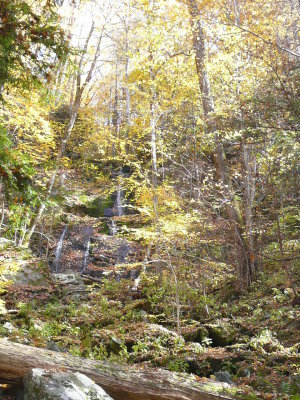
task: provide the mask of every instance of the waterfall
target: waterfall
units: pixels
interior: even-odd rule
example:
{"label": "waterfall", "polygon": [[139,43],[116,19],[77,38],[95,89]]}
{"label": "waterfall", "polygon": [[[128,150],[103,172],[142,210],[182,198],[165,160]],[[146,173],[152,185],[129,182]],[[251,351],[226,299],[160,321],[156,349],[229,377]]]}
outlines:
{"label": "waterfall", "polygon": [[111,220],[110,218],[109,231],[110,236],[114,236],[116,235],[118,230],[115,222],[112,218]]}
{"label": "waterfall", "polygon": [[55,254],[55,260],[54,264],[55,268],[55,272],[57,273],[59,269],[61,256],[62,253],[63,241],[68,228],[66,224],[62,233],[57,246]]}
{"label": "waterfall", "polygon": [[118,262],[122,264],[127,262],[127,257],[130,250],[130,247],[126,241],[123,241],[118,248],[117,253],[118,251]]}
{"label": "waterfall", "polygon": [[115,205],[117,212],[118,217],[123,215],[122,200],[122,192],[121,185],[119,185],[118,188],[116,199]]}
{"label": "waterfall", "polygon": [[139,275],[134,281],[134,283],[132,287],[131,286],[131,290],[136,292],[136,290],[137,292],[140,284],[141,279],[141,275]]}
{"label": "waterfall", "polygon": [[146,264],[144,264],[140,273],[136,279],[134,279],[134,281],[133,285],[131,289],[133,291],[138,291],[141,280],[142,274],[146,272]]}
{"label": "waterfall", "polygon": [[89,255],[90,243],[90,236],[86,245],[86,249],[84,255],[82,270],[82,273],[84,273],[87,265]]}
{"label": "waterfall", "polygon": [[91,241],[92,231],[93,233],[93,228],[90,226],[86,227],[85,226],[84,233],[86,237],[86,242],[84,255],[83,260],[82,268],[81,272],[84,273],[86,269],[88,263],[89,253]]}

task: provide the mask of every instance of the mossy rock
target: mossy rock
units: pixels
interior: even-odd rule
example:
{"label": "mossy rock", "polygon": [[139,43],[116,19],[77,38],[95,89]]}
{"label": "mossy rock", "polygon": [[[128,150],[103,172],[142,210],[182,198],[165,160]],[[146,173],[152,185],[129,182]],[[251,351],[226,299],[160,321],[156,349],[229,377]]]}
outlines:
{"label": "mossy rock", "polygon": [[104,198],[99,197],[94,200],[86,205],[86,214],[92,217],[96,217],[96,218],[104,216],[105,212],[105,210],[110,208],[113,207],[113,201],[112,197]]}
{"label": "mossy rock", "polygon": [[5,273],[5,277],[11,281],[13,285],[24,286],[37,286],[50,287],[50,280],[48,271],[45,270],[43,263],[34,263],[30,264],[28,263],[24,263],[20,260],[18,265],[16,261],[16,265],[15,269],[13,264]]}
{"label": "mossy rock", "polygon": [[103,217],[105,214],[105,210],[113,207],[114,202],[111,196],[107,197],[98,197],[88,200],[88,196],[82,196],[77,202],[66,205],[70,213],[85,215],[92,217],[97,218]]}
{"label": "mossy rock", "polygon": [[235,340],[236,333],[236,329],[229,323],[226,321],[222,321],[212,324],[207,324],[206,327],[208,331],[209,335],[209,337],[212,339],[212,343],[214,347],[222,347],[233,344]]}
{"label": "mossy rock", "polygon": [[123,341],[114,334],[114,332],[106,329],[95,329],[91,334],[91,342],[93,346],[96,346],[100,344],[104,347],[108,354],[119,354],[120,350],[122,349]]}
{"label": "mossy rock", "polygon": [[123,342],[122,341],[122,340],[113,335],[110,338],[109,343],[107,349],[109,353],[117,354],[121,351]]}
{"label": "mossy rock", "polygon": [[185,340],[191,342],[202,343],[205,339],[209,337],[209,334],[208,329],[203,326],[193,325],[189,326],[187,326],[183,328],[182,329],[182,335]]}

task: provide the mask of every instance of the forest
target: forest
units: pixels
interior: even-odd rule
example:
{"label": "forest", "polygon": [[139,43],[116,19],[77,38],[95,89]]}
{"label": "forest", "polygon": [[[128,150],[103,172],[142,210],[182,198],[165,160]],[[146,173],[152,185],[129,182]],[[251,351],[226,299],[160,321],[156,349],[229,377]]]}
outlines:
{"label": "forest", "polygon": [[[300,188],[300,1],[294,0],[0,0],[0,399],[33,400],[127,400],[300,399],[300,216],[299,212]],[[67,384],[71,379],[81,387],[75,395]]]}

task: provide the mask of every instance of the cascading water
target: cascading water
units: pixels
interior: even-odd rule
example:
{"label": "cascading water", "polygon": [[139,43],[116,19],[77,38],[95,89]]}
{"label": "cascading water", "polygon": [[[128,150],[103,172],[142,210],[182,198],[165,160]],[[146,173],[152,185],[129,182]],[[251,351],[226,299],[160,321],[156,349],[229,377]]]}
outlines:
{"label": "cascading water", "polygon": [[109,232],[110,236],[114,236],[116,235],[118,231],[115,221],[112,219],[110,219],[109,224]]}
{"label": "cascading water", "polygon": [[118,251],[118,262],[122,264],[127,262],[127,257],[130,250],[130,246],[125,242],[123,242],[118,248],[117,253]]}
{"label": "cascading water", "polygon": [[84,234],[86,238],[86,242],[84,255],[83,260],[82,269],[82,273],[84,273],[86,269],[88,262],[90,247],[91,241],[91,237],[93,232],[93,228],[90,226],[84,228]]}
{"label": "cascading water", "polygon": [[62,251],[64,238],[66,234],[68,228],[69,227],[65,226],[62,233],[57,246],[55,254],[55,258],[54,265],[56,274],[57,273],[59,269],[61,256],[62,255]]}
{"label": "cascading water", "polygon": [[122,190],[121,185],[119,185],[116,197],[115,206],[117,212],[117,216],[123,216],[122,196]]}
{"label": "cascading water", "polygon": [[120,169],[118,173],[118,186],[116,194],[115,202],[114,206],[116,211],[117,216],[123,216],[124,214],[123,210],[122,197],[123,196],[122,185],[124,175],[123,174],[122,169]]}
{"label": "cascading water", "polygon": [[[123,216],[124,214],[122,200],[122,189],[121,182],[119,182],[118,188],[116,192],[114,206],[114,215],[119,216]],[[117,234],[118,230],[117,226],[113,218],[110,218],[109,223],[109,232],[110,236],[114,236]],[[122,173],[120,170],[119,174],[122,178]]]}

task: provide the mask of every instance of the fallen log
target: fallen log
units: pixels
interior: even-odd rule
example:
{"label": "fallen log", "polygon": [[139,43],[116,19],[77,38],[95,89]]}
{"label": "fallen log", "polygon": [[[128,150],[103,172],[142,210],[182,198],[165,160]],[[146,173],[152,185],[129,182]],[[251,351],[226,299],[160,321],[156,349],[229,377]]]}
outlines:
{"label": "fallen log", "polygon": [[15,343],[5,340],[0,340],[0,380],[11,383],[21,383],[25,374],[33,368],[41,368],[53,371],[65,371],[80,372],[86,375],[93,380],[99,385],[115,400],[205,400],[228,399],[233,398],[224,393],[224,387],[220,384],[213,381],[203,383],[196,380],[196,378],[187,374],[177,374],[159,369],[149,369],[137,368],[133,366],[124,366],[106,362],[90,360],[72,356],[64,353],[60,353]]}

